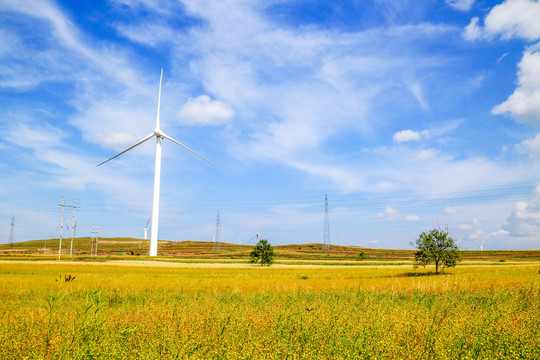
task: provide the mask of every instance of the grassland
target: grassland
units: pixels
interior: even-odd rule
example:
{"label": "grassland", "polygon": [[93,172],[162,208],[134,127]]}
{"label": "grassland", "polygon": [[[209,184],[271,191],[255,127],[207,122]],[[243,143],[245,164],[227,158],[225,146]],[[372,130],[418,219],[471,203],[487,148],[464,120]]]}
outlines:
{"label": "grassland", "polygon": [[177,262],[165,257],[157,261],[133,261],[112,257],[106,262],[23,260],[0,261],[0,359],[127,359],[384,359],[540,359],[540,262],[518,261],[497,262],[498,255],[480,266],[468,261],[443,275],[433,276],[428,270],[414,271],[410,265],[395,265],[406,260],[394,260],[394,265],[349,266],[295,265],[278,264],[267,269],[235,262],[204,264]]}
{"label": "grassland", "polygon": [[[389,263],[396,264],[409,264],[413,257],[414,250],[384,249],[377,249],[354,246],[345,246],[333,245],[329,251],[322,251],[322,244],[298,244],[275,246],[277,262],[291,264],[334,264],[338,265],[379,264]],[[159,241],[158,250],[161,259],[167,259],[177,262],[233,262],[244,263],[248,258],[253,245],[242,245],[227,243],[223,243],[220,251],[213,251],[213,242],[177,241]],[[132,238],[100,238],[98,245],[98,259],[152,260],[147,257],[149,247],[148,241]],[[59,239],[49,239],[20,242],[12,245],[6,244],[0,244],[0,259],[15,259],[50,260],[58,258],[58,251]],[[540,250],[526,250],[522,251],[463,251],[463,260],[480,263],[491,262],[507,262],[540,261]],[[90,259],[91,247],[90,238],[75,238],[73,246],[73,259],[86,260]],[[69,258],[70,243],[71,239],[63,239],[62,258]],[[358,255],[364,254],[365,258]]]}

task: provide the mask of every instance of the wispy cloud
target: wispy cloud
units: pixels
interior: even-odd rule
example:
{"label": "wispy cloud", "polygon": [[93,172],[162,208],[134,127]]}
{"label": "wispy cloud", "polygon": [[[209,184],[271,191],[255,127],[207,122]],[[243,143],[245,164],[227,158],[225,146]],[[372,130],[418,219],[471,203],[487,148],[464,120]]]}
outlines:
{"label": "wispy cloud", "polygon": [[468,11],[471,9],[475,2],[475,0],[445,0],[446,3],[450,6],[458,10],[463,11]]}
{"label": "wispy cloud", "polygon": [[[439,9],[451,17],[426,17],[434,7],[422,2],[377,1],[369,10],[371,17],[362,11],[338,21],[327,13],[311,18],[298,9],[303,3],[225,1],[117,0],[107,1],[98,31],[88,24],[93,16],[70,9],[70,4],[50,1],[0,1],[2,16],[13,20],[0,26],[0,87],[3,91],[0,122],[3,132],[0,152],[33,165],[15,171],[40,174],[38,187],[102,193],[98,201],[105,202],[149,192],[147,174],[151,174],[154,150],[150,144],[120,158],[111,166],[95,169],[95,164],[151,132],[155,121],[160,67],[164,68],[161,116],[164,131],[175,138],[191,141],[222,162],[217,175],[189,177],[193,187],[215,186],[217,192],[244,193],[245,187],[260,186],[253,193],[266,192],[277,178],[287,177],[289,183],[280,187],[280,192],[303,193],[330,191],[343,195],[364,194],[371,196],[399,192],[427,202],[436,197],[441,207],[429,211],[383,201],[369,215],[382,224],[386,218],[401,222],[413,231],[436,216],[451,216],[454,222],[469,224],[478,217],[484,237],[495,232],[513,210],[506,202],[497,207],[497,225],[471,213],[482,213],[489,206],[468,208],[443,201],[459,194],[531,178],[537,171],[537,138],[517,130],[501,141],[514,151],[501,152],[496,137],[482,150],[483,139],[477,135],[494,114],[508,114],[524,123],[538,126],[538,51],[534,45],[527,48],[519,65],[518,85],[513,94],[500,105],[494,106],[509,89],[498,89],[496,97],[490,92],[495,72],[515,59],[511,55],[496,65],[497,55],[516,52],[506,43],[494,52],[463,52],[462,26],[454,10],[469,11],[476,17],[483,15],[472,0],[449,0]],[[470,21],[469,39],[536,39],[536,25],[522,14],[535,14],[536,2],[509,0],[495,7],[483,18]],[[303,215],[315,223],[320,215],[285,206],[272,209],[272,220],[264,221],[268,214],[240,214],[233,220],[250,231],[262,225],[275,226],[288,216],[301,222]],[[185,195],[178,185],[186,164],[175,156],[168,171],[173,177],[164,176],[164,187]],[[208,219],[197,226],[199,236],[212,228]],[[354,4],[329,5],[335,11]],[[500,234],[489,239],[510,239],[511,235]],[[7,156],[0,161],[13,171]],[[3,188],[17,181],[3,179]],[[493,107],[493,114],[485,113],[486,106]],[[510,127],[514,122],[505,120],[503,126]]]}

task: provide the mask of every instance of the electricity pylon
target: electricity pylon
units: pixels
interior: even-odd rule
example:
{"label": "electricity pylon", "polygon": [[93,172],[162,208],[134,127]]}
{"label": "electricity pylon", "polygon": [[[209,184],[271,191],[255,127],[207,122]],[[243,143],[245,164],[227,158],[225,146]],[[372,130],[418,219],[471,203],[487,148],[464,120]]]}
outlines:
{"label": "electricity pylon", "polygon": [[322,249],[325,250],[329,250],[330,248],[330,233],[329,224],[328,205],[328,201],[326,193],[325,195],[325,221],[324,230],[323,241],[323,245]]}
{"label": "electricity pylon", "polygon": [[214,251],[220,251],[221,249],[221,228],[219,211],[217,211],[216,226],[216,231],[214,237]]}
{"label": "electricity pylon", "polygon": [[11,226],[9,242],[10,246],[13,246],[13,242],[14,226],[14,214],[12,214]]}
{"label": "electricity pylon", "polygon": [[76,203],[76,197],[74,200],[74,205],[72,206],[73,210],[72,227],[71,237],[70,254],[70,258],[72,258],[73,246],[75,226],[75,209],[77,208]]}

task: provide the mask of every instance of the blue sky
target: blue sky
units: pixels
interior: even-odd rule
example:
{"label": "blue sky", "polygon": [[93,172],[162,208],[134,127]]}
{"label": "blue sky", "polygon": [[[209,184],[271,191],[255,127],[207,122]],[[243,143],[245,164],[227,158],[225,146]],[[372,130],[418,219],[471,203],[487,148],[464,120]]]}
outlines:
{"label": "blue sky", "polygon": [[[468,0],[408,1],[240,1],[120,0],[84,1],[0,0],[0,243],[9,241],[11,217],[15,216],[14,241],[58,237],[62,196],[70,206],[77,197],[76,236],[88,236],[96,223],[102,236],[141,236],[151,212],[155,144],[151,141],[98,168],[100,163],[154,130],[160,70],[164,69],[161,105],[161,129],[209,159],[215,168],[170,141],[164,141],[159,238],[167,240],[212,240],[218,209],[220,213],[223,242],[248,242],[257,232],[274,244],[322,242],[324,226],[324,195],[328,193],[331,243],[384,248],[407,248],[420,232],[447,225],[451,235],[466,249],[540,249],[540,21],[540,2],[529,0],[483,1]],[[65,232],[70,233],[72,212],[67,208]]]}

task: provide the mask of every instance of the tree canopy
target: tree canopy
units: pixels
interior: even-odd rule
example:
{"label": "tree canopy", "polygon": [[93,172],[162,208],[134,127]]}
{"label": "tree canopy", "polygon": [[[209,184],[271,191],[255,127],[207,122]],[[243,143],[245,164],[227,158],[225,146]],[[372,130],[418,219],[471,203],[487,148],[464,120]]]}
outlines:
{"label": "tree canopy", "polygon": [[435,263],[436,273],[437,275],[440,267],[443,273],[445,267],[455,267],[457,261],[461,260],[460,250],[459,247],[452,237],[448,236],[448,231],[435,228],[429,232],[423,232],[416,240],[411,242],[411,245],[415,247],[418,251],[414,253],[415,257],[414,267],[422,266],[424,267],[431,263]]}
{"label": "tree canopy", "polygon": [[261,266],[266,265],[268,266],[272,264],[274,255],[274,250],[271,244],[265,239],[260,239],[253,249],[250,254],[250,263],[260,263]]}

